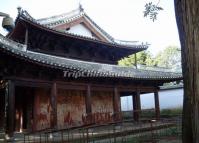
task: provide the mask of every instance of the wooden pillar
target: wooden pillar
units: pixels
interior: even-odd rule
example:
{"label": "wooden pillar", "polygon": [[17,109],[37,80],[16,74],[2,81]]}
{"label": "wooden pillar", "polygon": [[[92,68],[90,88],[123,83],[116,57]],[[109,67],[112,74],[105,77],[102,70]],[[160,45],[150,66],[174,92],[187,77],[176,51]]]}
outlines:
{"label": "wooden pillar", "polygon": [[87,85],[86,96],[85,97],[86,111],[86,124],[91,124],[93,121],[92,111],[91,98],[91,86],[89,85]]}
{"label": "wooden pillar", "polygon": [[91,100],[91,89],[90,85],[87,85],[87,90],[85,99],[86,107],[86,114],[91,114],[92,113]]}
{"label": "wooden pillar", "polygon": [[50,98],[51,104],[51,108],[52,108],[50,117],[52,118],[50,118],[51,124],[51,128],[57,128],[57,86],[56,82],[54,82],[51,89],[51,94]]}
{"label": "wooden pillar", "polygon": [[137,105],[136,100],[136,96],[133,92],[132,97],[133,103],[132,101],[133,105],[133,118],[136,122],[137,118],[137,107],[136,103]]}
{"label": "wooden pillar", "polygon": [[157,89],[154,93],[155,105],[155,109],[156,119],[159,119],[160,117],[160,111],[159,100],[159,96],[158,91]]}
{"label": "wooden pillar", "polygon": [[4,121],[3,127],[5,132],[7,132],[7,128],[8,130],[7,125],[7,121],[8,117],[7,119],[8,105],[8,87],[5,87],[5,91],[4,96],[5,97],[4,100],[4,118],[5,116]]}
{"label": "wooden pillar", "polygon": [[114,87],[114,92],[113,101],[113,105],[114,113],[116,113],[120,112],[120,97],[118,92],[118,88],[116,87]]}
{"label": "wooden pillar", "polygon": [[24,38],[25,43],[23,44],[28,45],[28,28],[26,28],[25,35],[25,40]]}
{"label": "wooden pillar", "polygon": [[114,120],[117,121],[121,119],[120,112],[121,111],[120,108],[120,96],[118,90],[118,88],[116,87],[114,87],[113,103],[114,116]]}
{"label": "wooden pillar", "polygon": [[39,105],[40,99],[38,94],[35,94],[34,97],[33,113],[33,117],[32,130],[35,131],[37,130],[37,118],[39,111]]}
{"label": "wooden pillar", "polygon": [[7,116],[7,133],[9,137],[12,137],[14,132],[15,126],[14,127],[15,122],[14,124],[15,120],[15,85],[13,81],[9,80],[8,82],[7,97],[7,114],[6,112]]}
{"label": "wooden pillar", "polygon": [[141,110],[141,104],[140,95],[140,91],[136,91],[137,102],[138,110],[142,111]]}
{"label": "wooden pillar", "polygon": [[133,103],[133,116],[135,121],[138,121],[139,119],[141,108],[140,95],[140,91],[135,91],[137,92],[132,95]]}

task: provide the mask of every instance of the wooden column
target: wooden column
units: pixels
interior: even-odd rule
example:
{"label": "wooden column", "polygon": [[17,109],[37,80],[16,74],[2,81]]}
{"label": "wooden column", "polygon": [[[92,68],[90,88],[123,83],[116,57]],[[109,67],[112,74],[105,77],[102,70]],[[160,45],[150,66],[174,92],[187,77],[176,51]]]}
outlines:
{"label": "wooden column", "polygon": [[51,104],[51,108],[52,108],[50,117],[51,117],[50,121],[51,119],[51,128],[57,128],[57,86],[56,82],[54,82],[51,89],[51,94],[50,98]]}
{"label": "wooden column", "polygon": [[114,118],[115,122],[117,120],[120,120],[120,96],[118,90],[118,88],[116,87],[114,87],[113,103],[114,116],[115,114]]}
{"label": "wooden column", "polygon": [[38,109],[39,105],[40,99],[38,94],[35,94],[34,97],[33,113],[33,117],[32,130],[35,131],[37,130],[37,118],[39,111],[39,107]]}
{"label": "wooden column", "polygon": [[157,89],[154,93],[155,105],[155,109],[156,119],[159,119],[160,117],[160,111],[159,100],[159,96],[158,91]]}
{"label": "wooden column", "polygon": [[140,91],[136,91],[137,101],[138,110],[142,111],[141,110],[141,104],[140,95]]}
{"label": "wooden column", "polygon": [[113,101],[113,105],[114,113],[118,113],[120,110],[120,102],[119,104],[120,100],[119,97],[120,99],[117,87],[114,87],[114,92]]}
{"label": "wooden column", "polygon": [[28,45],[28,28],[26,28],[25,35],[25,40],[24,38],[25,43],[23,44]]}
{"label": "wooden column", "polygon": [[135,91],[137,92],[132,95],[133,103],[133,112],[134,110],[133,114],[134,120],[136,121],[140,120],[139,119],[140,114],[139,116],[141,109],[140,95],[140,91]]}
{"label": "wooden column", "polygon": [[9,137],[12,137],[15,129],[14,123],[15,121],[15,85],[13,81],[9,80],[8,82],[7,97],[8,97],[7,100],[8,98],[7,103],[8,104],[7,107],[8,105],[7,110],[7,133]]}
{"label": "wooden column", "polygon": [[87,90],[85,99],[86,107],[86,112],[88,115],[92,113],[91,100],[91,89],[90,85],[87,85]]}
{"label": "wooden column", "polygon": [[86,111],[86,124],[91,124],[93,120],[92,117],[93,119],[92,115],[92,111],[91,98],[91,86],[89,85],[87,85],[86,96],[85,97]]}
{"label": "wooden column", "polygon": [[5,133],[7,130],[7,119],[8,105],[8,95],[7,88],[5,88],[4,97],[4,115],[3,113],[4,118],[4,122],[3,126]]}
{"label": "wooden column", "polygon": [[136,95],[134,94],[132,95],[133,105],[133,117],[136,122],[138,120],[137,116],[138,118],[137,113],[137,108]]}

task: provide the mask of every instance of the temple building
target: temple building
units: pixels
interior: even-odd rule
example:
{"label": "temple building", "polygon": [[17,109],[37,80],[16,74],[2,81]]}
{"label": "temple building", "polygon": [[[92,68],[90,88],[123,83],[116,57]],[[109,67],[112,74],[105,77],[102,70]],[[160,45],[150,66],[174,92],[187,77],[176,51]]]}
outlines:
{"label": "temple building", "polygon": [[[96,24],[84,11],[81,7],[76,10],[61,15],[40,19],[35,19],[26,11],[19,8],[17,17],[15,23],[15,28],[5,36],[0,35],[0,128],[10,136],[12,136],[14,132],[33,131],[52,128],[66,128],[69,126],[77,126],[110,122],[121,121],[121,108],[120,97],[131,95],[133,96],[133,107],[134,111],[141,111],[140,98],[140,94],[147,93],[154,93],[155,109],[156,117],[158,120],[160,112],[158,94],[159,86],[163,85],[163,83],[181,80],[183,75],[170,72],[164,72],[135,69],[137,68],[117,66],[117,61],[124,57],[147,49],[148,45],[141,42],[133,42],[116,40]],[[139,112],[132,112],[134,120],[139,120]]]}

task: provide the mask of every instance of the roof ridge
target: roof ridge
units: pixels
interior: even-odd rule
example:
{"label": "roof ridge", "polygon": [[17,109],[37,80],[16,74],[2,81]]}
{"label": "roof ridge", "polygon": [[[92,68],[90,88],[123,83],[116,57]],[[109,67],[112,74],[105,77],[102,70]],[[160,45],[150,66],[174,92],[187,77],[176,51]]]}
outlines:
{"label": "roof ridge", "polygon": [[20,7],[16,8],[18,9],[18,13],[17,18],[21,17],[19,16],[24,16],[28,18],[28,19],[35,20],[26,10],[24,10]]}
{"label": "roof ridge", "polygon": [[60,14],[47,17],[37,19],[37,21],[45,20],[50,18],[63,17],[66,15],[67,15],[74,12],[78,10],[79,9],[74,9],[76,10],[73,10],[69,12],[67,12]]}
{"label": "roof ridge", "polygon": [[56,25],[57,21],[59,21],[65,19],[70,19],[77,16],[81,15],[85,12],[83,12],[78,9],[76,9],[69,12],[65,13],[63,13],[61,14],[48,17],[39,19],[37,19],[38,22],[43,24],[50,25],[53,23],[55,23]]}

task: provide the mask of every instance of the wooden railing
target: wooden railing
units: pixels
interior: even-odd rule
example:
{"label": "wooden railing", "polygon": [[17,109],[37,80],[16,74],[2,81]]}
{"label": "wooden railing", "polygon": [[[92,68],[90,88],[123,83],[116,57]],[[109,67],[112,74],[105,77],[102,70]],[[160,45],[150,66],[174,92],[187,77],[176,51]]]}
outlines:
{"label": "wooden railing", "polygon": [[[72,142],[84,143],[98,141],[102,140],[108,142],[127,142],[128,140],[143,139],[143,137],[146,139],[155,139],[159,138],[163,136],[169,136],[170,134],[173,136],[180,137],[181,133],[181,116],[171,119],[165,119],[155,120],[155,118],[147,119],[146,118],[138,121],[130,120],[123,120],[121,111],[111,116],[111,118],[105,114],[103,119],[103,117],[98,118],[91,114],[83,117],[84,125],[74,126],[62,129],[50,129],[50,128],[43,130],[33,132],[29,132],[24,135],[24,142],[67,142],[74,143]],[[101,122],[105,120],[107,122]]]}

